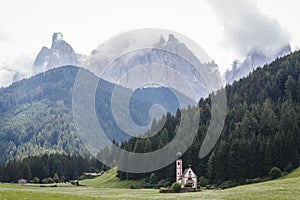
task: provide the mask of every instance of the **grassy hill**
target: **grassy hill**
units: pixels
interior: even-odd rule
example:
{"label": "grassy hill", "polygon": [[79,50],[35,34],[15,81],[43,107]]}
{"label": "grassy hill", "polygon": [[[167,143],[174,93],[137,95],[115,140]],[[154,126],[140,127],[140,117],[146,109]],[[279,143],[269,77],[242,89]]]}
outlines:
{"label": "grassy hill", "polygon": [[120,179],[116,177],[117,173],[117,169],[113,168],[114,169],[109,170],[99,177],[92,179],[88,179],[81,181],[80,180],[80,184],[87,186],[97,187],[104,188],[127,188],[127,189],[142,182],[141,180],[120,180]]}

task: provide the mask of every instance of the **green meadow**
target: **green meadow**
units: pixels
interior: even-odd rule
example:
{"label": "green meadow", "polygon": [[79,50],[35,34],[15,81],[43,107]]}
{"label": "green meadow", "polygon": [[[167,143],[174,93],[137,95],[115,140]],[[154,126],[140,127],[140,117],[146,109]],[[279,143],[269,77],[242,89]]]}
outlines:
{"label": "green meadow", "polygon": [[115,171],[109,171],[101,177],[80,182],[81,184],[85,184],[85,186],[73,186],[69,184],[58,184],[57,187],[40,187],[40,185],[29,184],[25,185],[9,184],[8,183],[0,184],[0,199],[64,199],[79,199],[83,200],[88,199],[93,199],[114,200],[118,199],[151,200],[167,200],[178,199],[193,200],[197,199],[201,200],[214,199],[223,199],[228,200],[243,199],[262,200],[260,199],[279,200],[288,200],[299,199],[300,195],[300,168],[283,178],[266,182],[248,185],[245,185],[223,190],[203,190],[200,192],[191,193],[169,194],[160,194],[156,189],[125,189],[135,182],[123,182],[115,178]]}

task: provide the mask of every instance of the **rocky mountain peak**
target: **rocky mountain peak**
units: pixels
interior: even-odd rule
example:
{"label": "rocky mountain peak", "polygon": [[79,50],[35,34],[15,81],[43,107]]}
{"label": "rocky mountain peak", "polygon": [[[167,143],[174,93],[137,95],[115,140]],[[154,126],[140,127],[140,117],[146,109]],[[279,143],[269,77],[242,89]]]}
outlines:
{"label": "rocky mountain peak", "polygon": [[37,56],[34,63],[34,71],[37,73],[46,71],[50,69],[67,65],[74,65],[76,66],[81,65],[82,55],[76,54],[72,47],[63,39],[63,35],[59,32],[54,32],[52,38],[52,44],[50,49],[46,47],[43,47]]}
{"label": "rocky mountain peak", "polygon": [[52,39],[52,43],[58,42],[63,40],[63,36],[60,32],[57,32],[53,33]]}

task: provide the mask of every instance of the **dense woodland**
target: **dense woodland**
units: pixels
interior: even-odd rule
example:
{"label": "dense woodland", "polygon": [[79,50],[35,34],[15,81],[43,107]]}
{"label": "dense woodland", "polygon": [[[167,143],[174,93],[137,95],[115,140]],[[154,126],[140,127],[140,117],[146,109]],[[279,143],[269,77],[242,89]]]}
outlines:
{"label": "dense woodland", "polygon": [[[295,52],[270,64],[256,70],[247,77],[231,85],[226,86],[227,104],[227,114],[223,131],[220,139],[211,153],[203,159],[198,159],[198,154],[210,120],[210,99],[200,99],[199,104],[201,113],[200,116],[198,133],[192,145],[182,156],[185,169],[190,163],[197,174],[203,180],[208,183],[215,184],[220,184],[226,181],[234,181],[239,183],[243,183],[248,179],[267,176],[271,168],[277,167],[284,171],[288,172],[300,165],[300,86],[300,52]],[[168,115],[165,126],[157,135],[147,139],[133,138],[128,141],[121,144],[121,147],[129,151],[138,152],[148,152],[162,147],[174,138],[176,128],[180,121],[180,111],[176,116]],[[118,176],[122,179],[137,179],[144,178],[147,180],[155,176],[155,181],[166,180],[171,182],[175,181],[175,164],[171,164],[163,169],[151,173],[141,174],[131,174],[119,171]]]}
{"label": "dense woodland", "polygon": [[73,156],[62,154],[44,154],[44,155],[29,157],[22,160],[12,160],[5,164],[0,165],[0,182],[17,182],[20,178],[24,178],[28,181],[36,183],[66,182],[72,180],[78,179],[85,172],[100,172],[108,168],[101,164],[98,160],[90,158],[85,158],[81,156]]}

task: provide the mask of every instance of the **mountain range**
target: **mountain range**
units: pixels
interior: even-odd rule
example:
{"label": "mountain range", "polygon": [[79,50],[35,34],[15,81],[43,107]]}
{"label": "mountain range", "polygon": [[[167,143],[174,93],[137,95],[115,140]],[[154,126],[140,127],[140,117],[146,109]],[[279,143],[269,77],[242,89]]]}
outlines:
{"label": "mountain range", "polygon": [[[106,58],[101,51],[97,50],[102,46],[97,47],[91,54],[90,56],[86,56],[76,53],[71,46],[63,38],[62,33],[54,33],[52,37],[52,44],[51,48],[43,47],[36,57],[34,64],[34,72],[43,72],[58,67],[68,65],[80,66],[89,70],[96,74],[101,74],[101,78],[108,81],[125,87],[135,89],[131,85],[138,85],[141,80],[145,82],[153,82],[154,84],[143,85],[140,87],[149,87],[164,86],[164,84],[174,88],[181,88],[184,84],[181,80],[188,80],[188,84],[194,92],[193,96],[188,96],[196,101],[202,97],[208,96],[209,92],[207,87],[210,83],[204,81],[202,75],[198,71],[204,70],[206,76],[216,76],[216,71],[218,71],[218,67],[214,62],[206,63],[202,62],[187,48],[185,44],[181,43],[174,35],[170,34],[167,40],[162,36],[153,46],[151,50],[146,49],[123,55],[112,63],[109,69],[105,69]],[[137,79],[135,74],[133,78],[129,75],[135,68],[139,67],[138,76],[140,77]],[[157,66],[168,66],[155,71],[149,66],[154,64]],[[159,80],[161,84],[156,85],[157,79],[156,77],[163,77]],[[126,74],[126,79],[124,82],[119,80]],[[183,77],[180,79],[177,77]]]}
{"label": "mountain range", "polygon": [[46,71],[54,68],[68,65],[81,66],[82,61],[84,57],[83,55],[75,53],[73,49],[70,44],[69,44],[63,39],[63,35],[58,32],[53,34],[52,39],[52,44],[50,49],[44,46],[40,51],[37,56],[34,62],[34,71],[37,73]]}
{"label": "mountain range", "polygon": [[[173,70],[162,72],[166,79],[165,82],[171,81],[175,83],[174,87],[176,87],[175,75],[174,72],[179,71],[185,78],[189,80],[193,88],[198,91],[196,99],[207,96],[209,91],[205,88],[205,84],[201,77],[197,75],[196,70],[205,68],[208,71],[212,70],[211,76],[218,67],[214,62],[208,63],[201,63],[187,47],[187,46],[179,41],[174,35],[170,34],[166,40],[163,36],[152,46],[154,47],[151,51],[136,52],[133,56],[132,54],[124,56],[115,61],[113,66],[109,70],[104,73],[102,78],[108,81],[116,84],[120,84],[119,79],[129,71],[138,65],[144,64],[143,71],[144,78],[145,80],[151,76],[149,69],[149,63],[155,63],[170,66]],[[90,56],[79,54],[74,51],[70,44],[65,41],[62,34],[58,32],[53,34],[52,39],[52,44],[50,49],[44,46],[40,51],[37,56],[34,63],[34,69],[35,73],[44,72],[50,69],[67,65],[71,65],[83,67],[93,71],[92,68],[96,66],[99,68],[103,67],[104,61],[96,59],[99,54],[98,49],[99,47],[92,51]],[[273,61],[277,58],[283,57],[291,52],[290,44],[287,44],[270,55],[258,49],[254,49],[247,54],[244,60],[237,60],[233,61],[231,70],[227,70],[225,74],[226,83],[231,84],[235,81],[247,76],[251,72],[258,67],[264,65]],[[183,55],[194,65],[192,66],[178,55]],[[123,87],[128,87],[129,83],[121,83]],[[14,80],[21,80],[17,76]],[[174,52],[174,54],[167,53],[169,52]],[[20,77],[20,74],[15,75]]]}

